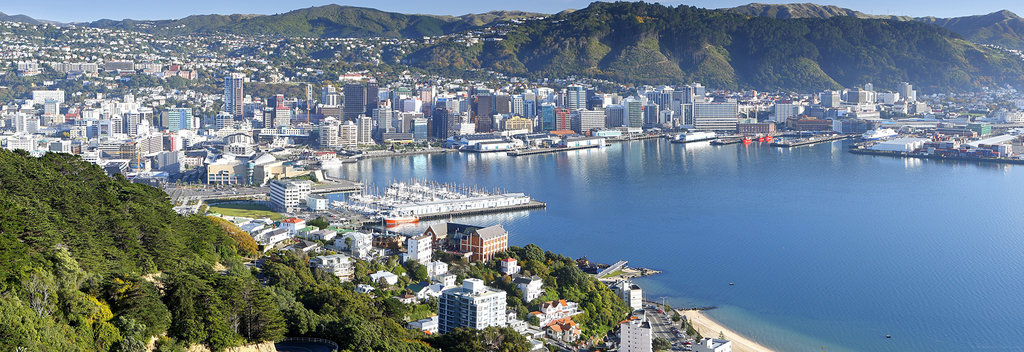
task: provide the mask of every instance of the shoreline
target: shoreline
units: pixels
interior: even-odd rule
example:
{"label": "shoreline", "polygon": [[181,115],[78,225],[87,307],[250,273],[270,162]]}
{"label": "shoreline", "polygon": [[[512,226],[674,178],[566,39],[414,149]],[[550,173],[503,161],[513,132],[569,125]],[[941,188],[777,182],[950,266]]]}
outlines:
{"label": "shoreline", "polygon": [[720,331],[727,340],[732,341],[732,350],[738,352],[776,352],[747,338],[737,333],[718,323],[699,310],[680,310],[675,310],[681,315],[685,315],[695,328],[705,337],[717,338]]}

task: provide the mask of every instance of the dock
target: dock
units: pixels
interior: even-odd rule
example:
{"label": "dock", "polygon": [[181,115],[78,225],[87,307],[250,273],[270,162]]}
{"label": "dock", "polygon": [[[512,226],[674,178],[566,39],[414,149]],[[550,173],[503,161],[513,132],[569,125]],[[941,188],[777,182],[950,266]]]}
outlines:
{"label": "dock", "polygon": [[728,138],[724,139],[716,139],[711,141],[712,146],[713,145],[725,145],[741,143],[742,142],[742,138]]}
{"label": "dock", "polygon": [[357,182],[341,179],[335,179],[337,178],[325,180],[331,184],[312,187],[311,194],[340,193],[344,193],[361,191],[363,189],[363,185]]}
{"label": "dock", "polygon": [[928,159],[942,161],[958,161],[1003,164],[1007,164],[1024,165],[1024,160],[1020,159],[1006,158],[993,158],[971,157],[949,156],[923,154],[915,154],[900,152],[881,151],[866,149],[850,149],[849,152],[855,154],[882,156],[890,157]]}
{"label": "dock", "polygon": [[810,145],[846,139],[854,137],[853,135],[836,135],[832,136],[812,137],[778,141],[769,144],[770,146],[786,148],[789,147],[794,147]]}
{"label": "dock", "polygon": [[539,154],[552,153],[584,149],[597,148],[602,146],[600,145],[588,145],[590,146],[570,147],[542,148],[533,149],[517,150],[507,152],[507,155],[512,156],[522,156]]}
{"label": "dock", "polygon": [[670,138],[670,143],[684,144],[697,142],[712,141],[716,139],[717,138],[705,138],[707,139],[691,140],[671,139]]}
{"label": "dock", "polygon": [[531,200],[530,203],[518,205],[503,206],[480,209],[465,210],[419,215],[421,221],[447,218],[452,217],[460,217],[502,212],[511,212],[524,210],[541,209],[546,208],[546,203],[533,200]]}

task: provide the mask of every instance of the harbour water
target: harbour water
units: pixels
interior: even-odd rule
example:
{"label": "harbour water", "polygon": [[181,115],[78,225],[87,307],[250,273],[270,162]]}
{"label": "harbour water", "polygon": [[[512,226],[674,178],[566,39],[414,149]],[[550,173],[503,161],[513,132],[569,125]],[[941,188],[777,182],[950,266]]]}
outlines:
{"label": "harbour water", "polygon": [[674,306],[718,306],[707,314],[735,331],[778,351],[839,351],[1024,350],[1024,244],[1018,207],[1024,196],[1024,167],[1018,166],[879,157],[847,153],[845,141],[783,149],[761,144],[712,146],[707,143],[672,144],[662,139],[612,144],[607,148],[517,157],[495,154],[447,154],[371,159],[330,169],[332,175],[382,185],[417,178],[525,193],[549,205],[543,210],[460,218],[456,222],[484,225],[501,224],[510,231],[510,245],[537,244],[546,250],[607,263],[628,259],[631,265],[661,270],[665,273],[638,280],[650,300],[665,299]]}

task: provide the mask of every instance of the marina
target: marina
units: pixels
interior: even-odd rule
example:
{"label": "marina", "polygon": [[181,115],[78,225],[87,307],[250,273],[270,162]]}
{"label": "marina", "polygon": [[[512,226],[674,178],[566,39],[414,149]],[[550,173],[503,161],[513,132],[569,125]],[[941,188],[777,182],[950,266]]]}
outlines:
{"label": "marina", "polygon": [[388,226],[406,223],[413,223],[418,221],[448,217],[544,208],[547,204],[535,200],[522,193],[507,193],[496,189],[491,191],[454,184],[444,184],[423,179],[410,182],[394,182],[384,189],[380,195],[372,185],[367,185],[363,192],[348,196],[346,201],[333,201],[332,206],[340,209],[359,213],[377,221],[383,220]]}

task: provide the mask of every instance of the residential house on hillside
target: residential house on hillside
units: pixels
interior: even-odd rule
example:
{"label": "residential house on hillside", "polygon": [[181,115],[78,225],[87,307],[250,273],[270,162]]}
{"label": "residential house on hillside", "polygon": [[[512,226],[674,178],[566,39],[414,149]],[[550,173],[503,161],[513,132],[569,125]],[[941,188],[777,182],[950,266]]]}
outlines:
{"label": "residential house on hillside", "polygon": [[544,328],[547,336],[552,339],[566,343],[571,343],[580,338],[581,330],[576,322],[573,321],[569,316],[552,322]]}
{"label": "residential house on hillside", "polygon": [[351,258],[343,254],[333,254],[335,255],[321,256],[311,258],[309,264],[312,269],[316,269],[331,273],[339,278],[343,283],[351,280],[354,274],[354,266]]}
{"label": "residential house on hillside", "polygon": [[526,304],[541,296],[545,292],[542,287],[543,281],[539,276],[535,275],[528,277],[517,274],[514,273],[512,282],[517,285],[523,295],[523,299]]}
{"label": "residential house on hillside", "polygon": [[581,313],[578,306],[578,303],[564,300],[557,300],[555,301],[545,302],[541,304],[538,311],[531,312],[530,314],[537,317],[540,321],[539,326],[545,327],[558,320],[576,315]]}

